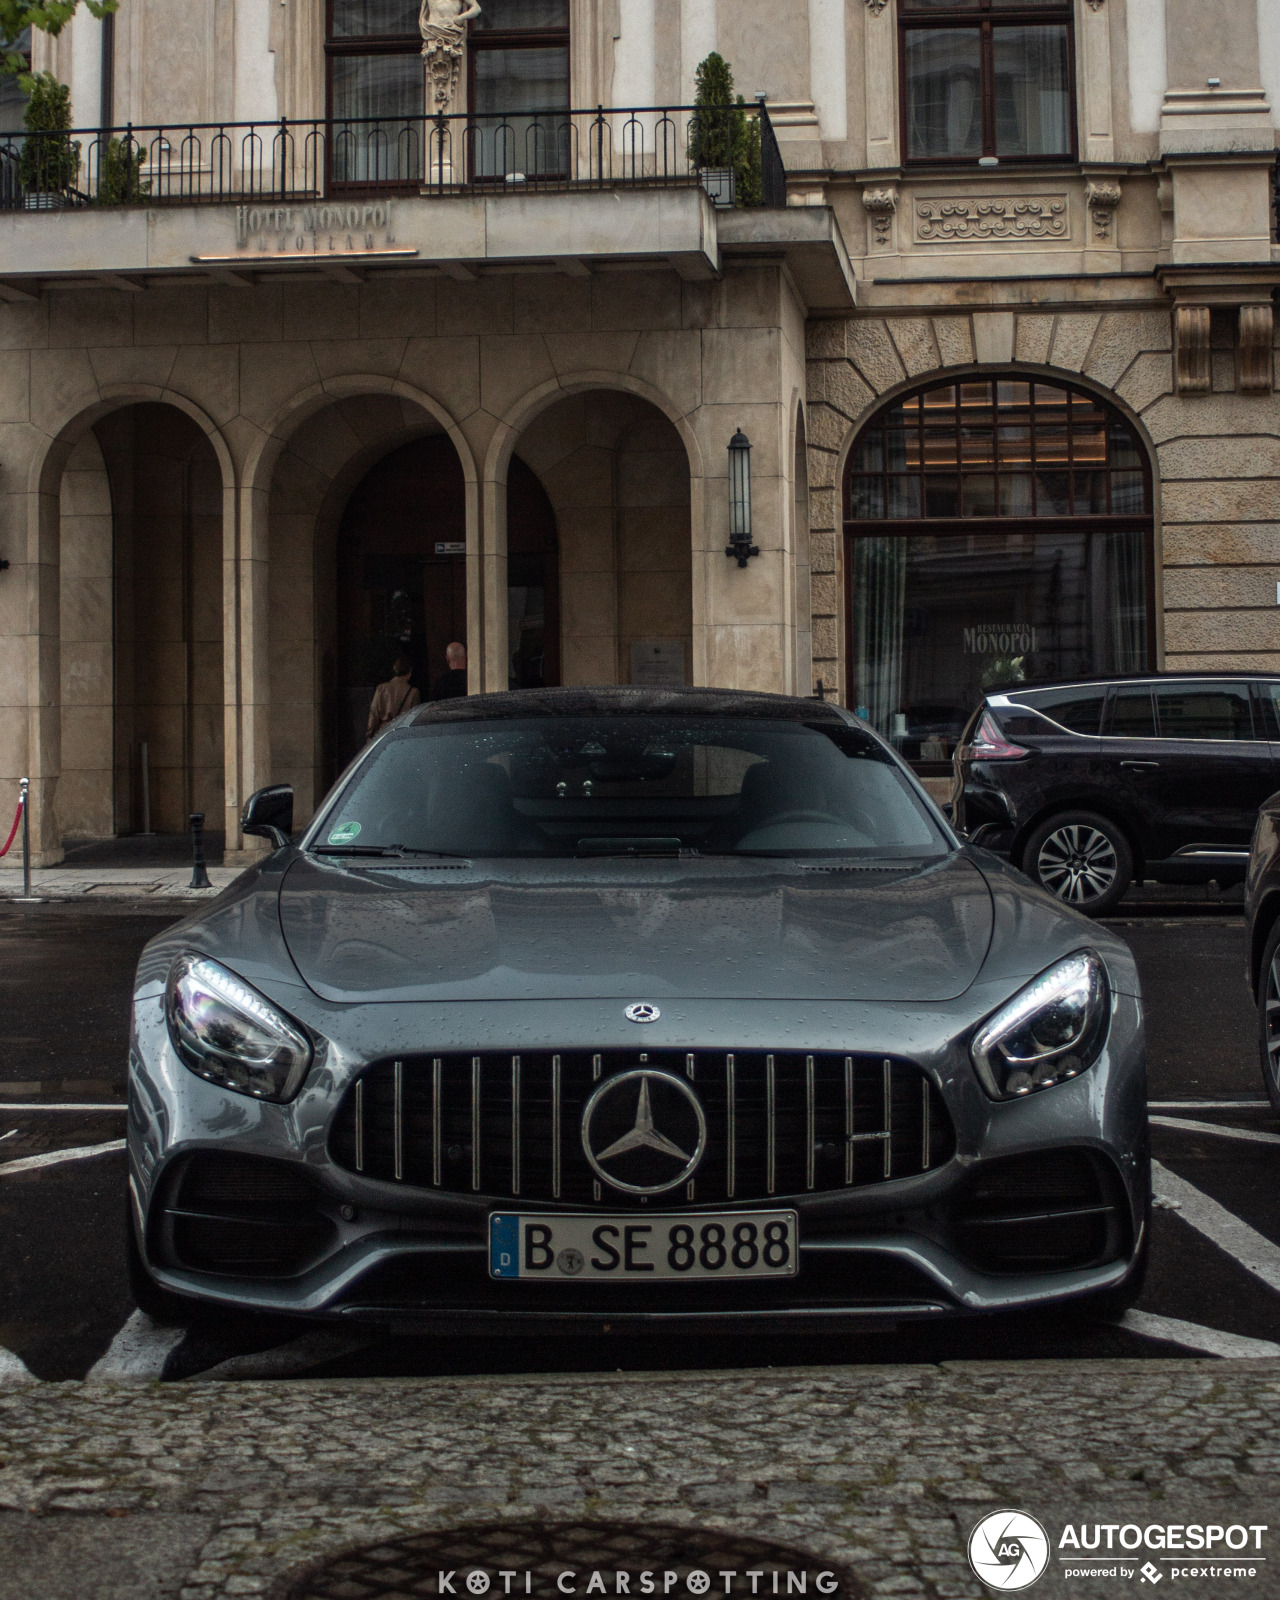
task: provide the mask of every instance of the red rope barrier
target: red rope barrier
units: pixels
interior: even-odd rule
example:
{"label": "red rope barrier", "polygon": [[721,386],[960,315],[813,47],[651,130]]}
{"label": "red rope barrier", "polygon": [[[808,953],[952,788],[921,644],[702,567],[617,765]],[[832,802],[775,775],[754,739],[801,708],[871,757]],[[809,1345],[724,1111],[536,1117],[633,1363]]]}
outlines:
{"label": "red rope barrier", "polygon": [[0,858],[4,857],[8,852],[16,836],[21,821],[23,806],[20,800],[9,836],[0,852]]}

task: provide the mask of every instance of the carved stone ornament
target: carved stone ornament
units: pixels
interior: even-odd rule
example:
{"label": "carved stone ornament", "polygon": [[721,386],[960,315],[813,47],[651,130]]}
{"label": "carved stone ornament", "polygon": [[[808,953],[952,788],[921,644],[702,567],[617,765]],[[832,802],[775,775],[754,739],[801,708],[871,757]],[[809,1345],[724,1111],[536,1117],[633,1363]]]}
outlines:
{"label": "carved stone ornament", "polygon": [[1088,0],[1091,9],[1095,12],[1101,9],[1101,7],[1105,0]]}
{"label": "carved stone ornament", "polygon": [[481,14],[481,7],[476,0],[421,0],[420,15],[420,29],[423,41],[422,53],[432,85],[432,99],[437,112],[447,112],[453,100],[465,51],[468,20]]}
{"label": "carved stone ornament", "polygon": [[1005,240],[1066,240],[1070,238],[1070,221],[1066,194],[1041,194],[1009,197],[939,198],[921,199],[914,204],[915,238],[917,243]]}
{"label": "carved stone ornament", "polygon": [[873,15],[878,16],[886,7],[888,0],[866,0],[866,4],[871,11]]}
{"label": "carved stone ornament", "polygon": [[894,186],[864,188],[861,195],[862,203],[872,222],[875,244],[886,245],[891,241],[893,220],[898,204],[898,189]]}
{"label": "carved stone ornament", "polygon": [[1243,305],[1239,311],[1239,352],[1238,356],[1239,390],[1245,393],[1269,393],[1272,388],[1272,354],[1274,334],[1274,318],[1272,304],[1262,303]]}
{"label": "carved stone ornament", "polygon": [[1091,215],[1096,239],[1104,242],[1110,239],[1114,212],[1121,202],[1122,192],[1119,183],[1092,181],[1086,183],[1085,193],[1086,203]]}
{"label": "carved stone ornament", "polygon": [[1211,391],[1211,315],[1209,306],[1179,304],[1174,307],[1174,348],[1176,385],[1179,394],[1203,394]]}

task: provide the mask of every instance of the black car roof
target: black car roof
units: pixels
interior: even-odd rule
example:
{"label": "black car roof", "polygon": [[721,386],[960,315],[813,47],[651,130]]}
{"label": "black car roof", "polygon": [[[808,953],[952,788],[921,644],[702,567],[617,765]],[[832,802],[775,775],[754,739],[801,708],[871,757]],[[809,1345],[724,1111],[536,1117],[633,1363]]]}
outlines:
{"label": "black car roof", "polygon": [[555,716],[662,715],[721,717],[750,717],[847,725],[849,719],[833,702],[748,691],[707,688],[601,687],[529,689],[481,694],[428,703],[405,719],[410,727],[449,722]]}
{"label": "black car roof", "polygon": [[1154,682],[1172,680],[1230,679],[1248,681],[1278,677],[1280,674],[1234,669],[1205,668],[1198,670],[1186,670],[1124,674],[1096,675],[1029,682],[1018,681],[992,686],[983,692],[986,696],[1053,689],[1067,687],[1119,684],[1133,682]]}

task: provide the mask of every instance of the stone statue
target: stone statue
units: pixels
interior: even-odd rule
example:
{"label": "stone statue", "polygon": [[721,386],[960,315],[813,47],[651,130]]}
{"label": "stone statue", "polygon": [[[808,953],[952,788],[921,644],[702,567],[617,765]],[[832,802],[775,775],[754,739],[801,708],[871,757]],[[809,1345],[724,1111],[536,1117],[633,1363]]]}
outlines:
{"label": "stone statue", "polygon": [[420,29],[423,40],[422,54],[426,62],[432,85],[432,96],[436,110],[446,112],[452,101],[462,62],[467,34],[466,22],[471,18],[481,14],[481,7],[476,0],[421,0],[420,15]]}

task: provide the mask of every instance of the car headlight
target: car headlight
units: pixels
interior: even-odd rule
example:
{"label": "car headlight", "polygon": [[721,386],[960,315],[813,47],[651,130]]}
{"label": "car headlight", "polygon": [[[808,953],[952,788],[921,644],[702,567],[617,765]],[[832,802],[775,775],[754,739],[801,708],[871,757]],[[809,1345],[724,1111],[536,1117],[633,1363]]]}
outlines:
{"label": "car headlight", "polygon": [[218,963],[204,956],[184,955],[173,964],[166,990],[166,1011],[172,1045],[186,1066],[197,1075],[224,1088],[265,1100],[287,1102],[298,1090],[312,1059],[313,1048],[305,1034],[270,1002]]}
{"label": "car headlight", "polygon": [[1009,1001],[980,1027],[970,1046],[971,1060],[986,1091],[996,1099],[1015,1099],[1074,1077],[1095,1061],[1105,1036],[1109,1006],[1109,990],[1102,960],[1093,950],[1083,950],[1053,965]]}

